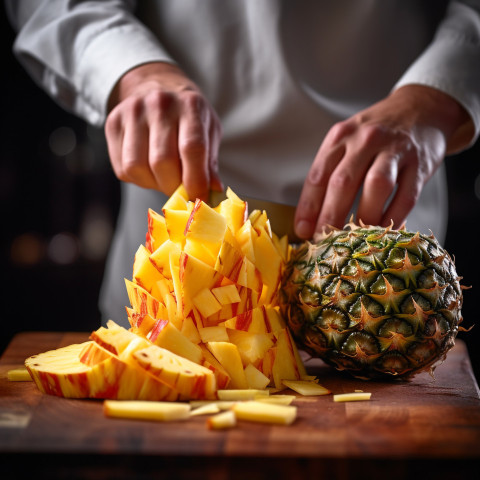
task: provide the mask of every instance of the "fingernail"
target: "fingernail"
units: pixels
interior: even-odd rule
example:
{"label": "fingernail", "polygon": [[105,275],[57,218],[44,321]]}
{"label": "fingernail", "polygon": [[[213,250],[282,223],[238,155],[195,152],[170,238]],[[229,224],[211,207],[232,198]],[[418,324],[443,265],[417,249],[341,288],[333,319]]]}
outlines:
{"label": "fingernail", "polygon": [[296,225],[295,230],[297,235],[301,238],[310,238],[312,234],[312,230],[311,226],[309,222],[305,220],[300,220]]}

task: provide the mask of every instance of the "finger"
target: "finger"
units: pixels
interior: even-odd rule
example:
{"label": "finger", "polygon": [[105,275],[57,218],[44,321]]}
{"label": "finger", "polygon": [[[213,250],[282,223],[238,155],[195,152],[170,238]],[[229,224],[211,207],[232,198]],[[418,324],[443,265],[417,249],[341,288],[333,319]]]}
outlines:
{"label": "finger", "polygon": [[330,176],[344,155],[345,149],[343,145],[338,145],[333,148],[325,152],[326,149],[321,148],[311,167],[304,184],[299,200],[296,211],[295,220],[295,230],[297,235],[301,238],[307,239],[312,237],[317,223],[317,219],[322,207]]}
{"label": "finger", "polygon": [[178,147],[178,109],[173,95],[167,94],[160,92],[154,100],[155,103],[149,111],[149,165],[157,185],[156,188],[170,196],[182,181],[181,162]]}
{"label": "finger", "polygon": [[392,220],[396,228],[397,228],[404,224],[409,213],[416,204],[421,192],[424,183],[423,179],[419,176],[416,168],[410,168],[406,167],[400,171],[397,190],[388,207],[384,213],[382,218],[381,225],[388,225]]}
{"label": "finger", "polygon": [[210,122],[209,135],[209,151],[208,158],[210,182],[210,189],[218,191],[223,191],[224,187],[219,174],[219,151],[222,133],[221,131],[221,127],[215,115],[212,115],[212,121]]}
{"label": "finger", "polygon": [[317,219],[316,230],[319,231],[325,227],[331,226],[341,228],[344,226],[347,216],[351,212],[355,199],[367,170],[372,160],[371,152],[363,151],[351,153],[347,151],[342,160],[331,174],[322,206]]}
{"label": "finger", "polygon": [[386,152],[381,152],[374,161],[367,173],[365,179],[364,184],[357,211],[357,219],[362,220],[365,224],[374,225],[380,225],[382,221],[385,207],[389,198],[394,191],[398,175],[399,155]]}
{"label": "finger", "polygon": [[363,125],[348,139],[346,152],[343,158],[331,175],[321,210],[319,214],[316,229],[320,230],[324,227],[330,225],[341,229],[352,212],[352,208],[370,167],[377,156],[391,140],[391,134],[381,126],[375,125]]}
{"label": "finger", "polygon": [[208,130],[209,114],[202,96],[194,92],[184,92],[183,99],[183,107],[181,113],[179,124],[179,131],[178,140],[179,150],[182,166],[182,180],[185,187],[191,198],[196,198],[207,199],[210,183],[208,162],[209,146],[209,137]]}
{"label": "finger", "polygon": [[121,159],[123,139],[123,127],[120,115],[114,109],[108,116],[105,123],[105,134],[110,162],[115,174],[118,178],[121,173]]}
{"label": "finger", "polygon": [[148,163],[148,156],[149,136],[148,129],[145,122],[138,122],[133,121],[126,124],[124,128],[124,132],[122,148],[121,171],[121,180],[133,183],[141,187],[151,189],[156,188],[156,182]]}

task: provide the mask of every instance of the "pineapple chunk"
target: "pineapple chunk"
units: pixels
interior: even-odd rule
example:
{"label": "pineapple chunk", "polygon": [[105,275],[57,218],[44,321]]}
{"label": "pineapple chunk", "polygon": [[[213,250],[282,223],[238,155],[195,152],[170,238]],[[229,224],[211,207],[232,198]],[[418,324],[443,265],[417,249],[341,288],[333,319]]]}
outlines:
{"label": "pineapple chunk", "polygon": [[221,305],[226,305],[234,303],[239,303],[241,300],[238,290],[235,284],[230,284],[211,289],[212,293]]}
{"label": "pineapple chunk", "polygon": [[198,199],[197,199],[186,225],[184,232],[185,238],[193,239],[210,247],[210,246],[217,245],[217,250],[220,246],[226,233],[227,225],[226,217],[218,213],[204,202]]}
{"label": "pineapple chunk", "polygon": [[296,399],[296,395],[274,394],[276,395],[260,396],[256,396],[254,400],[261,402],[283,405],[289,405]]}
{"label": "pineapple chunk", "polygon": [[306,380],[283,380],[283,384],[288,388],[304,396],[313,396],[326,395],[331,393],[331,391],[319,384],[314,381]]}
{"label": "pineapple chunk", "polygon": [[189,198],[186,189],[183,184],[180,184],[174,192],[165,203],[162,209],[181,210],[187,210],[187,205]]}
{"label": "pineapple chunk", "polygon": [[199,400],[192,400],[188,403],[190,403],[191,407],[195,409],[203,406],[210,405],[214,405],[220,410],[231,410],[231,409],[236,402],[237,401],[231,401]]}
{"label": "pineapple chunk", "polygon": [[336,394],[333,397],[334,402],[341,402],[362,401],[366,401],[371,399],[371,393],[363,392],[352,392],[354,393]]}
{"label": "pineapple chunk", "polygon": [[220,409],[218,405],[214,402],[210,402],[204,404],[197,407],[193,410],[191,411],[190,416],[194,416],[210,414],[214,414],[220,412]]}
{"label": "pineapple chunk", "polygon": [[293,423],[296,418],[297,412],[297,407],[290,405],[280,405],[252,400],[254,401],[237,402],[232,408],[233,411],[238,419],[264,423],[271,423],[289,425]]}
{"label": "pineapple chunk", "polygon": [[32,381],[32,378],[27,368],[17,368],[17,369],[13,369],[8,371],[7,373],[7,377],[9,381]]}
{"label": "pineapple chunk", "polygon": [[228,410],[217,414],[207,419],[207,427],[210,429],[216,429],[214,430],[232,428],[236,426],[236,415],[232,410]]}
{"label": "pineapple chunk", "polygon": [[103,410],[105,415],[109,417],[127,418],[145,420],[167,421],[182,420],[187,419],[190,415],[191,406],[187,403],[173,402],[138,401],[127,401],[105,400],[103,404]]}
{"label": "pineapple chunk", "polygon": [[197,364],[201,364],[203,360],[203,354],[201,349],[198,345],[194,343],[175,327],[173,323],[168,320],[158,320],[148,335],[149,340],[153,343],[172,352]]}
{"label": "pineapple chunk", "polygon": [[222,326],[214,326],[210,327],[202,327],[198,329],[201,339],[203,343],[216,342],[228,342],[229,340],[226,328]]}
{"label": "pineapple chunk", "polygon": [[244,370],[247,381],[249,388],[254,389],[262,390],[266,388],[270,383],[270,379],[266,376],[251,363],[246,366]]}
{"label": "pineapple chunk", "polygon": [[146,247],[150,252],[154,252],[160,245],[168,239],[168,234],[164,217],[149,207],[147,218],[148,224],[148,228],[146,236]]}
{"label": "pineapple chunk", "polygon": [[222,307],[210,289],[206,288],[197,293],[193,300],[193,304],[204,318],[208,317],[218,312]]}
{"label": "pineapple chunk", "polygon": [[217,393],[219,400],[230,401],[237,401],[254,400],[258,396],[269,396],[269,391],[265,389],[260,390],[247,388],[249,389],[236,389],[218,390]]}
{"label": "pineapple chunk", "polygon": [[236,345],[228,342],[209,342],[206,346],[226,371],[231,380],[231,387],[235,389],[247,389],[248,386],[240,354]]}

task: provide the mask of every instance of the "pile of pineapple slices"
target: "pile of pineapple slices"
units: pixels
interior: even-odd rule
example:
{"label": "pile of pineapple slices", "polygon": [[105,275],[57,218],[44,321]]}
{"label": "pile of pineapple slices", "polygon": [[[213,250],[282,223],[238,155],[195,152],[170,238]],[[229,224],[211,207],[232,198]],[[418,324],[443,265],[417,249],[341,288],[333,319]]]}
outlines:
{"label": "pile of pineapple slices", "polygon": [[294,397],[277,393],[289,388],[303,395],[331,393],[308,376],[289,330],[279,311],[277,300],[283,269],[290,253],[287,237],[280,238],[272,231],[265,211],[248,212],[248,205],[228,188],[225,200],[213,208],[201,200],[189,201],[185,188],[181,185],[163,206],[161,214],[149,208],[145,245],[139,246],[133,261],[132,279],[125,279],[130,306],[125,308],[131,328],[125,328],[112,321],[92,333],[89,341],[32,356],[24,363],[41,392],[71,398],[105,398],[104,409],[106,415],[158,419],[179,419],[203,413],[215,413],[208,421],[209,428],[233,427],[237,418],[289,424],[296,418],[296,407],[290,404]]}

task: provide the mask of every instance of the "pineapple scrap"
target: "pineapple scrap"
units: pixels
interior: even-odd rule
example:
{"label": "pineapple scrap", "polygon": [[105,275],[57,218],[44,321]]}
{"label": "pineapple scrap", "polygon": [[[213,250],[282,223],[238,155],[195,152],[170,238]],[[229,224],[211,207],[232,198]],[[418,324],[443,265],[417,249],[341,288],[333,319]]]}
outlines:
{"label": "pineapple scrap", "polygon": [[371,393],[365,392],[354,392],[352,393],[337,394],[333,396],[334,403],[335,402],[342,402],[361,401],[370,400],[371,398]]}
{"label": "pineapple scrap", "polygon": [[254,401],[249,401],[239,402],[234,405],[232,409],[238,419],[256,422],[289,425],[296,419],[297,411],[297,406],[269,404],[252,400]]}
{"label": "pineapple scrap", "polygon": [[136,400],[132,401],[112,400],[105,400],[103,404],[104,414],[108,417],[114,417],[147,420],[167,421],[182,420],[187,419],[190,415],[191,406],[187,403],[177,402],[147,401]]}
{"label": "pineapple scrap", "polygon": [[231,428],[236,426],[237,418],[233,410],[228,410],[217,414],[207,419],[207,427],[212,430],[215,429],[215,430]]}
{"label": "pineapple scrap", "polygon": [[283,380],[283,384],[288,388],[304,396],[311,396],[326,395],[332,392],[315,381],[307,380]]}
{"label": "pineapple scrap", "polygon": [[217,395],[219,400],[230,401],[236,401],[253,400],[259,396],[269,396],[269,390],[265,389],[264,390],[252,389],[227,389],[225,390],[218,390]]}
{"label": "pineapple scrap", "polygon": [[8,371],[7,373],[7,377],[9,381],[32,381],[32,378],[29,372],[26,368],[16,368],[18,369],[13,369]]}
{"label": "pineapple scrap", "polygon": [[190,412],[190,416],[204,415],[209,414],[214,414],[219,413],[221,409],[220,408],[215,402],[209,402],[199,406]]}

